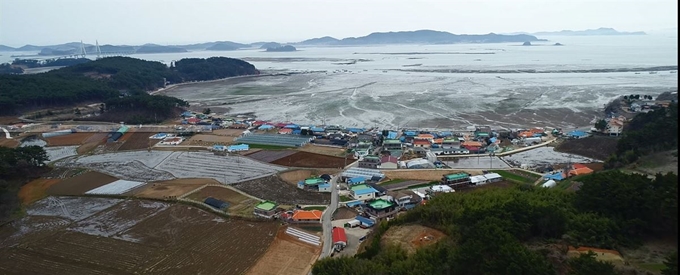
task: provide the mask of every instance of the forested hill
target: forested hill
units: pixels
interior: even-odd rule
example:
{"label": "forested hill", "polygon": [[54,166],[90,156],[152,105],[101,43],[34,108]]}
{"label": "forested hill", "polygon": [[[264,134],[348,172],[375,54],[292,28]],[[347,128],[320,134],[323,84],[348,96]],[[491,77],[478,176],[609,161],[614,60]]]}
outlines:
{"label": "forested hill", "polygon": [[[52,107],[65,107],[84,102],[100,101],[104,102],[126,96],[134,95],[142,97],[146,92],[163,87],[164,80],[173,83],[198,80],[209,80],[235,76],[259,74],[258,70],[251,64],[241,60],[222,57],[216,57],[205,59],[185,59],[176,61],[171,68],[160,62],[146,61],[128,57],[111,57],[50,71],[42,74],[24,75],[0,75],[0,115],[12,115],[27,111]],[[176,105],[187,105],[182,100],[166,97],[145,97],[144,101],[154,106],[165,110]],[[151,103],[157,100],[169,103],[159,106]]]}

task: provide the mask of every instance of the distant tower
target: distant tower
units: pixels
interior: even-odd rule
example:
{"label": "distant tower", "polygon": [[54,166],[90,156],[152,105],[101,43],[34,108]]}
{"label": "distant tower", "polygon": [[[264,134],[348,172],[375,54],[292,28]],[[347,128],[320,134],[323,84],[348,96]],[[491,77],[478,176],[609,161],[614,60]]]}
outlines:
{"label": "distant tower", "polygon": [[81,39],[80,52],[80,56],[83,58],[85,58],[87,54],[85,47]]}
{"label": "distant tower", "polygon": [[96,41],[96,48],[95,48],[97,56],[96,59],[100,59],[101,57],[101,50],[97,40]]}

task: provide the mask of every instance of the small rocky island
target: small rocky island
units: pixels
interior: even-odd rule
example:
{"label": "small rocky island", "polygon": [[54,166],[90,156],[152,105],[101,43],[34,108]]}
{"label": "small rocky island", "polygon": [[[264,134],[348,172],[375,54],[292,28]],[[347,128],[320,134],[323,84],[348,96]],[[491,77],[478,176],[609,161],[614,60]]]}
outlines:
{"label": "small rocky island", "polygon": [[564,45],[560,43],[556,43],[552,46],[564,46]]}
{"label": "small rocky island", "polygon": [[523,43],[522,46],[532,46],[531,42],[527,41]]}
{"label": "small rocky island", "polygon": [[273,47],[269,47],[265,50],[268,52],[292,52],[297,50],[296,48],[290,45],[284,45],[286,46]]}

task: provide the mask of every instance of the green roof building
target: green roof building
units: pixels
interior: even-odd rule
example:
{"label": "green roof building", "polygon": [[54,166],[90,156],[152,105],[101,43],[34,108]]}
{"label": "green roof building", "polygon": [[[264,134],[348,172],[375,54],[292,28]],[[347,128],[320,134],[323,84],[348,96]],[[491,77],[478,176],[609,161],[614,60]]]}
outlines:
{"label": "green roof building", "polygon": [[269,201],[266,200],[261,202],[255,206],[254,211],[254,215],[261,217],[268,218],[272,218],[276,215],[276,211],[277,205],[275,202]]}
{"label": "green roof building", "polygon": [[444,175],[441,181],[442,184],[448,184],[446,185],[457,184],[461,184],[470,183],[470,175],[466,173],[462,172],[461,173],[457,173]]}
{"label": "green roof building", "polygon": [[309,178],[305,179],[304,184],[305,185],[309,186],[312,185],[317,185],[326,183],[327,182],[323,179],[318,177],[312,177],[314,178]]}
{"label": "green roof building", "polygon": [[378,210],[380,210],[395,206],[395,203],[382,199],[378,199],[370,202],[367,204],[372,208]]}

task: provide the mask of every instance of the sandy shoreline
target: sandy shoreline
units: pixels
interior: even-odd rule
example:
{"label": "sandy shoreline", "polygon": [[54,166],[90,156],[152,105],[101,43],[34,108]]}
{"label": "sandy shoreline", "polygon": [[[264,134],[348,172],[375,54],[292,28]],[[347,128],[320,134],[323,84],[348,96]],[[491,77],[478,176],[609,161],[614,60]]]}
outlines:
{"label": "sandy shoreline", "polygon": [[165,92],[181,86],[192,85],[204,84],[218,82],[231,80],[238,79],[243,79],[256,78],[274,76],[282,75],[286,75],[289,73],[267,73],[269,74],[248,75],[229,77],[219,79],[203,81],[187,82],[179,83],[175,84],[171,84],[163,88],[158,89],[154,91],[149,92],[150,95],[153,95]]}

